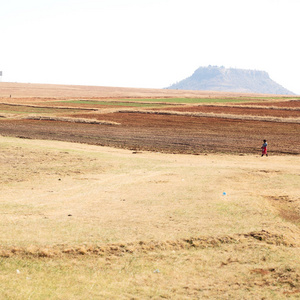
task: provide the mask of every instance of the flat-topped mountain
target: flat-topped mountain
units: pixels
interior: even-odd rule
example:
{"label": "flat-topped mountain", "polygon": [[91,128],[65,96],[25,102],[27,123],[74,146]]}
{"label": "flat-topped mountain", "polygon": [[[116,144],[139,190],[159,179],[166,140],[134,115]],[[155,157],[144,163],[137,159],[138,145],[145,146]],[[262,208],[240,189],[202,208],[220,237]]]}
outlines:
{"label": "flat-topped mountain", "polygon": [[271,79],[267,72],[263,71],[229,68],[213,66],[206,67],[201,67],[196,70],[193,75],[174,84],[166,89],[195,90],[200,90],[223,91],[227,92],[250,93],[275,94],[288,95],[293,95],[294,93],[286,89]]}

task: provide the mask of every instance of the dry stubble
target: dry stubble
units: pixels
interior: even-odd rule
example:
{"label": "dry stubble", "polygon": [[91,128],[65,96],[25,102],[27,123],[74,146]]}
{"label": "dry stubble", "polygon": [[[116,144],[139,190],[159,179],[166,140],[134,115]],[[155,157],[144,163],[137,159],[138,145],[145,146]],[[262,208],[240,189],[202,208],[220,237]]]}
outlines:
{"label": "dry stubble", "polygon": [[[7,297],[23,299],[18,292],[36,299],[44,295],[57,299],[62,296],[78,299],[82,296],[115,298],[122,294],[123,298],[138,297],[163,297],[177,299],[204,297],[242,297],[258,295],[279,298],[288,293],[297,295],[297,291],[300,287],[298,278],[299,230],[298,223],[282,218],[276,201],[289,199],[293,204],[293,209],[299,210],[299,197],[297,191],[299,180],[299,156],[281,156],[262,158],[258,156],[210,155],[205,156],[173,155],[154,153],[134,153],[124,150],[49,141],[38,141],[1,137],[1,240],[2,255],[8,257],[1,260],[1,281],[6,284]],[[21,269],[17,282],[11,280],[16,276],[16,268]],[[63,283],[67,279],[73,283],[66,288]],[[45,281],[46,269],[50,272],[50,279]]]}

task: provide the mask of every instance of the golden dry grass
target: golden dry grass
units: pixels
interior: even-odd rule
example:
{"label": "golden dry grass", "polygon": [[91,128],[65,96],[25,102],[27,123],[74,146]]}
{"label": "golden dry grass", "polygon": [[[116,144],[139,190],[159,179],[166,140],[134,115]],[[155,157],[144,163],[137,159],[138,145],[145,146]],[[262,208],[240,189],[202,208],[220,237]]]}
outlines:
{"label": "golden dry grass", "polygon": [[253,155],[171,155],[158,153],[140,152],[60,142],[32,140],[0,137],[1,230],[0,235],[0,291],[5,299],[240,299],[280,299],[300,296],[299,246],[300,242],[299,218],[295,217],[300,207],[299,188],[299,173],[300,158],[296,156],[271,156],[267,158]]}
{"label": "golden dry grass", "polygon": [[225,92],[205,91],[175,90],[162,89],[132,88],[112,87],[68,85],[42,84],[12,83],[0,82],[0,97],[9,100],[11,95],[12,98],[21,98],[23,103],[28,97],[32,98],[36,98],[35,101],[40,101],[40,98],[87,98],[85,97],[94,98],[158,98],[187,97],[191,98],[222,97],[233,97],[246,96],[250,97],[262,95],[260,94],[238,93]]}

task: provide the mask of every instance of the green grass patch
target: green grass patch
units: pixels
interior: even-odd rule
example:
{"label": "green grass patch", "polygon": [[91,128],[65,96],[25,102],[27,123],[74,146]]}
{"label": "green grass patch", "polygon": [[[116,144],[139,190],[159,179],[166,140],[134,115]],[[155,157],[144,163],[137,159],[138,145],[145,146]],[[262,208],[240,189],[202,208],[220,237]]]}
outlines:
{"label": "green grass patch", "polygon": [[107,105],[115,106],[138,107],[142,107],[165,106],[175,104],[184,104],[217,103],[248,102],[254,100],[249,98],[158,98],[154,99],[150,98],[146,98],[142,99],[122,99],[114,101],[106,101],[84,100],[73,100],[61,101],[61,103],[68,103],[86,105],[102,105],[100,106]]}
{"label": "green grass patch", "polygon": [[139,99],[140,100],[133,99],[129,99],[131,100],[121,101],[96,101],[82,100],[78,100],[62,101],[59,103],[68,103],[92,106],[98,106],[96,105],[103,106],[113,106],[132,107],[161,107],[166,106],[169,104],[165,104],[155,103],[158,102],[162,102],[160,101],[151,101],[154,99],[142,99],[141,101],[148,101],[152,103],[143,103],[137,102],[141,100]]}
{"label": "green grass patch", "polygon": [[67,103],[84,105],[89,106],[111,106],[134,107],[162,107],[174,104],[187,104],[216,103],[236,103],[251,102],[261,100],[296,100],[299,98],[291,97],[248,97],[226,98],[157,98],[155,99],[151,98],[125,99],[121,99],[113,101],[109,100],[108,101],[86,100],[69,100],[57,102],[54,103]]}
{"label": "green grass patch", "polygon": [[161,102],[171,104],[186,104],[215,103],[224,103],[229,102],[227,103],[236,102],[247,102],[252,101],[247,98],[248,99],[238,98],[227,99],[221,98],[170,98],[164,99],[166,98],[162,98],[158,99],[140,99],[134,100],[136,99],[130,99],[130,101],[137,101],[144,102],[142,101],[153,102]]}
{"label": "green grass patch", "polygon": [[24,112],[20,111],[8,110],[0,110],[0,115],[1,113],[8,114],[23,114],[27,112]]}

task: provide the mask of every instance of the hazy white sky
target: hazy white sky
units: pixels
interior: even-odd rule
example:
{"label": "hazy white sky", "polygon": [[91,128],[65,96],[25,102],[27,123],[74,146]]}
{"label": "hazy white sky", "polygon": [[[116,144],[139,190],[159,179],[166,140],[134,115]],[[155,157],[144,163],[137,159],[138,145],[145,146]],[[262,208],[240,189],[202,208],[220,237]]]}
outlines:
{"label": "hazy white sky", "polygon": [[0,68],[3,72],[3,81],[39,83],[50,83],[153,88],[161,88],[166,87],[191,75],[200,66],[216,65],[228,67],[252,69],[267,71],[272,79],[295,93],[300,94],[300,59],[299,20],[300,0],[74,0],[0,0]]}

